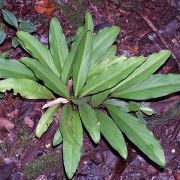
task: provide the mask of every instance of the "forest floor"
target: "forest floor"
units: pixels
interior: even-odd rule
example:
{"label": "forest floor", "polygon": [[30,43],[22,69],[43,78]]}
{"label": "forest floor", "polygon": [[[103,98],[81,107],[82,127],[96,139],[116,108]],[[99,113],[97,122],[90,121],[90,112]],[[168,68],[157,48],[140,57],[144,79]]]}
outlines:
{"label": "forest floor", "polygon": [[[168,61],[157,73],[180,73],[180,0],[150,0],[146,1],[140,0],[133,1],[117,0],[56,0],[52,1],[44,0],[4,0],[4,8],[14,13],[18,18],[22,18],[31,22],[36,26],[37,30],[35,34],[43,43],[48,44],[48,30],[49,22],[52,16],[56,16],[60,21],[67,38],[72,37],[77,29],[83,22],[84,15],[86,11],[90,11],[94,19],[95,27],[95,32],[107,26],[116,25],[122,29],[117,41],[118,48],[117,55],[123,54],[127,56],[142,55],[147,55],[153,52],[163,49],[168,49],[172,51],[172,56]],[[146,117],[148,122],[148,126],[159,140],[164,149],[167,163],[165,168],[161,169],[156,166],[140,152],[128,141],[129,156],[126,161],[120,158],[117,153],[113,151],[103,138],[98,146],[94,145],[85,133],[85,137],[82,157],[76,174],[74,180],[175,180],[180,180],[180,122],[180,94],[173,94],[173,95],[151,102],[151,106],[156,110],[157,114],[150,118]],[[57,125],[55,121],[42,138],[38,139],[34,136],[34,131],[42,112],[41,108],[47,102],[43,101],[26,100],[17,96],[7,93],[4,98],[0,100],[0,180],[22,180],[26,179],[45,180],[60,180],[65,179],[61,153],[62,145],[52,148],[51,143]],[[0,47],[0,52],[10,52],[10,58],[19,59],[24,53],[22,49],[18,48],[12,48],[11,42],[12,38],[15,34],[15,30],[5,25],[1,14],[0,16],[0,25],[3,26],[8,36],[6,40]]]}

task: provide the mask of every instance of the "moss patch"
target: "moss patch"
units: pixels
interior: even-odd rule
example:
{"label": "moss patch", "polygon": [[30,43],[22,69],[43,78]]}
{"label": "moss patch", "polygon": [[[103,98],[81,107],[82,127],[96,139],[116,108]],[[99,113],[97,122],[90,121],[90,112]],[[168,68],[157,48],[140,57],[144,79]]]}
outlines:
{"label": "moss patch", "polygon": [[53,154],[49,154],[41,156],[34,160],[30,162],[29,163],[26,167],[22,170],[25,175],[27,179],[34,179],[38,177],[40,175],[48,175],[54,172],[59,172],[59,173],[62,177],[64,176],[62,162],[62,155],[59,153],[55,153]]}
{"label": "moss patch", "polygon": [[[88,5],[87,1],[81,0],[69,0],[68,3],[64,4],[62,4],[58,1],[60,0],[54,0],[57,6],[63,15],[68,18],[71,24],[77,28],[83,24],[85,12],[88,11]],[[95,6],[102,6],[100,5],[104,4],[104,0],[91,0],[91,3]]]}

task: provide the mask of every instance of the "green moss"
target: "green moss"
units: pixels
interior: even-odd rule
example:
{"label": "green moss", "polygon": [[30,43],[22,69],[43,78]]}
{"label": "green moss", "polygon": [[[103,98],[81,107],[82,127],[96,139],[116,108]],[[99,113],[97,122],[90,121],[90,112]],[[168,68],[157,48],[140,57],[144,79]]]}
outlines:
{"label": "green moss", "polygon": [[24,122],[19,120],[15,128],[16,128],[17,136],[17,140],[15,144],[11,149],[11,153],[12,155],[17,154],[23,154],[25,148],[29,148],[33,146],[33,144],[31,140],[33,135],[33,133],[29,131],[29,130],[25,124],[24,123]]}
{"label": "green moss", "polygon": [[17,120],[17,124],[15,121],[15,130],[17,133],[17,138],[15,142],[11,143],[8,142],[10,141],[2,141],[2,143],[0,143],[0,150],[4,155],[5,156],[11,157],[15,156],[19,154],[19,155],[23,154],[24,150],[33,146],[34,145],[31,140],[34,133],[30,132],[30,131],[27,127],[22,120]]}
{"label": "green moss", "polygon": [[[79,1],[75,0],[69,0],[68,3],[64,4],[61,4],[59,0],[54,0],[57,6],[64,16],[68,18],[71,24],[77,28],[83,24],[85,12],[88,10],[87,7],[87,2],[80,0]],[[91,0],[91,3],[95,6],[97,6],[97,8],[102,5],[104,6],[104,0]]]}
{"label": "green moss", "polygon": [[59,153],[55,153],[53,154],[49,154],[41,156],[36,159],[32,161],[23,169],[23,173],[24,173],[27,179],[34,179],[40,175],[49,175],[51,173],[56,172],[54,171],[59,172],[62,177],[64,176],[62,162],[62,155]]}

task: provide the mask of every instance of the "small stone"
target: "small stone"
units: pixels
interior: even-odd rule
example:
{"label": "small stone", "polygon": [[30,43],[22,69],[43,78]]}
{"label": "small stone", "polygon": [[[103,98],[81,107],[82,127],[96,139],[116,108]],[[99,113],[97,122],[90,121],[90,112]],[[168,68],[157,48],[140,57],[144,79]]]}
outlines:
{"label": "small stone", "polygon": [[177,40],[173,38],[172,40],[171,38],[172,43],[175,43],[173,44],[177,43]]}
{"label": "small stone", "polygon": [[41,175],[39,176],[34,180],[47,180],[47,177],[45,175]]}
{"label": "small stone", "polygon": [[154,33],[148,35],[148,39],[154,41],[156,39],[157,35]]}
{"label": "small stone", "polygon": [[47,148],[51,147],[51,144],[47,144],[45,145],[46,147]]}

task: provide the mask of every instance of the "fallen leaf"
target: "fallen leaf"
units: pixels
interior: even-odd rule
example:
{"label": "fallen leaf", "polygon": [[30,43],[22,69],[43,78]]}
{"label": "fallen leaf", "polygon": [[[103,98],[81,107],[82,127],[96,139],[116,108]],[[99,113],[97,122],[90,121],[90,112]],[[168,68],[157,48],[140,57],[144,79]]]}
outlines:
{"label": "fallen leaf", "polygon": [[36,0],[34,5],[34,9],[37,13],[44,14],[49,18],[50,18],[50,16],[54,11],[56,8],[54,3],[50,2],[48,1],[50,0]]}

